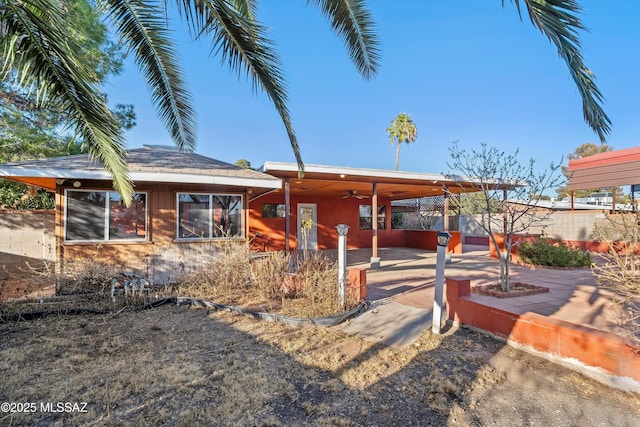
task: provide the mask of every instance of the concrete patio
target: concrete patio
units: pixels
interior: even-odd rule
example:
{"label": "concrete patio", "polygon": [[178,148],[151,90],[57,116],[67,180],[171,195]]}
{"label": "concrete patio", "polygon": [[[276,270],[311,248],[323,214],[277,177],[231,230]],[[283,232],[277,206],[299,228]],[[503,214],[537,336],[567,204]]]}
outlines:
{"label": "concrete patio", "polygon": [[[417,338],[421,331],[430,327],[434,293],[436,252],[407,248],[383,248],[378,251],[381,258],[381,268],[374,270],[369,269],[370,249],[349,250],[347,256],[349,268],[367,269],[367,300],[374,302],[374,309],[344,327],[347,332],[355,333],[391,345],[407,345]],[[472,293],[470,300],[516,314],[533,313],[619,335],[627,335],[629,330],[622,325],[620,307],[613,303],[611,293],[599,289],[589,268],[568,270],[524,267],[512,263],[512,281],[549,287],[548,293],[512,298],[498,298]],[[500,270],[499,261],[489,258],[488,247],[466,246],[462,254],[454,254],[451,262],[446,265],[445,276],[470,279],[472,287],[497,283]],[[375,316],[384,310],[384,316]],[[336,251],[328,251],[333,257]]]}

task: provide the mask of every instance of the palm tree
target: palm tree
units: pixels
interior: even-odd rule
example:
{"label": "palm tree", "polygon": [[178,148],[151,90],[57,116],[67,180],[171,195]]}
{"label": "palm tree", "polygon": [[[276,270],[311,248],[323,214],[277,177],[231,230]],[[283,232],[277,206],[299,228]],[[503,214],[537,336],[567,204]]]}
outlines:
{"label": "palm tree", "polygon": [[[3,0],[0,4],[0,78],[13,80],[23,87],[33,87],[41,104],[54,104],[68,113],[70,127],[81,135],[92,156],[99,159],[113,176],[114,188],[120,192],[126,202],[131,200],[132,186],[127,173],[125,142],[117,121],[99,94],[94,73],[75,53],[78,49],[66,34],[65,17],[62,0]],[[190,95],[183,80],[176,53],[169,35],[166,0],[99,0],[95,3],[132,55],[148,83],[158,113],[179,148],[192,151],[195,146],[196,120]],[[212,52],[218,53],[231,69],[250,78],[254,87],[262,89],[272,101],[284,124],[301,173],[303,165],[288,109],[286,87],[278,56],[266,34],[266,29],[256,17],[255,0],[178,0],[176,4],[180,17],[186,21],[194,38],[209,37],[212,43]],[[566,63],[583,100],[583,117],[604,143],[610,130],[610,121],[602,108],[603,98],[595,83],[595,77],[583,62],[578,31],[585,29],[578,15],[580,8],[578,0],[510,0],[521,16],[521,4],[525,5],[531,22],[554,43],[560,56]],[[343,41],[360,74],[366,79],[372,78],[378,70],[379,44],[365,0],[306,0],[327,17],[333,29]]]}
{"label": "palm tree", "polygon": [[401,144],[404,142],[408,144],[415,142],[417,135],[417,129],[414,123],[408,114],[404,113],[400,113],[391,123],[391,126],[386,130],[388,134],[391,145],[397,144],[395,166],[395,170],[398,171],[399,157]]}
{"label": "palm tree", "polygon": [[[59,0],[6,0],[0,3],[0,78],[36,90],[40,104],[54,104],[68,113],[70,127],[83,138],[91,156],[100,160],[113,177],[114,187],[128,203],[133,192],[126,165],[125,141],[117,121],[99,94],[96,76],[76,53],[80,50],[66,34],[64,2]],[[96,6],[115,31],[121,42],[134,57],[146,80],[159,115],[180,149],[190,151],[196,147],[196,120],[191,97],[184,81],[176,53],[169,35],[166,0],[101,0]],[[213,52],[218,53],[231,69],[250,78],[254,87],[262,89],[272,101],[284,124],[301,173],[303,165],[297,140],[290,118],[285,82],[279,59],[272,42],[266,36],[266,28],[257,20],[255,0],[177,0],[178,14],[187,22],[193,38],[210,37]],[[377,73],[379,57],[378,42],[373,22],[363,0],[307,0],[326,16],[335,32],[344,42],[352,60],[363,78],[370,79]]]}

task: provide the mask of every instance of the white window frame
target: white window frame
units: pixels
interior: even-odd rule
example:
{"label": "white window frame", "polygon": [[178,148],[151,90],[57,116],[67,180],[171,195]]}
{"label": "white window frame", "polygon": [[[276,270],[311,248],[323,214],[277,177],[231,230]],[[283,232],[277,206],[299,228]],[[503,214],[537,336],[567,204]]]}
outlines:
{"label": "white window frame", "polygon": [[[245,220],[244,197],[243,193],[219,193],[209,192],[187,191],[176,192],[176,241],[199,241],[222,240],[239,237],[241,238],[245,236]],[[209,202],[208,220],[209,218],[208,230],[209,236],[205,237],[180,237],[180,224],[181,220],[180,201],[180,195],[204,195],[209,196]],[[213,218],[213,196],[229,196],[240,197],[240,227],[237,235],[231,236],[229,238],[221,236],[215,236],[213,230],[214,223]]]}
{"label": "white window frame", "polygon": [[[149,222],[148,213],[149,198],[147,192],[137,191],[133,194],[145,194],[145,210],[144,214],[145,222],[145,233],[144,238],[112,239],[109,239],[109,235],[110,193],[118,193],[115,191],[100,189],[64,189],[64,220],[63,241],[66,243],[90,243],[95,242],[116,244],[126,242],[147,242],[149,238],[148,227]],[[105,207],[104,212],[104,218],[103,239],[72,240],[67,238],[68,214],[68,199],[69,201],[68,192],[78,192],[93,193],[95,192],[106,193]]]}

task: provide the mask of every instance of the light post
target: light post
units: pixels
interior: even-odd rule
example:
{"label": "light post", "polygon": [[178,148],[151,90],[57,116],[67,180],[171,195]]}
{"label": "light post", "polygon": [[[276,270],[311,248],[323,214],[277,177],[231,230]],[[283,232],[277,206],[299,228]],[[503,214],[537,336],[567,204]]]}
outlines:
{"label": "light post", "polygon": [[346,242],[349,226],[345,224],[340,224],[335,227],[338,232],[338,273],[339,295],[339,301],[340,305],[344,310],[345,304],[346,268],[346,249],[347,247]]}
{"label": "light post", "polygon": [[436,265],[435,288],[432,322],[432,332],[436,334],[440,334],[442,311],[443,302],[444,274],[447,248],[451,235],[447,232],[439,232],[437,235],[437,260]]}

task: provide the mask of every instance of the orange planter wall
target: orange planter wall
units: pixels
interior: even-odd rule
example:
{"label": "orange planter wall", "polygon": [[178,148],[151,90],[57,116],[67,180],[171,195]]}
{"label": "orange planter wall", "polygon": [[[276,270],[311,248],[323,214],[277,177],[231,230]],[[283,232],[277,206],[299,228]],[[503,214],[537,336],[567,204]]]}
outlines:
{"label": "orange planter wall", "polygon": [[499,309],[482,305],[467,298],[470,294],[470,280],[458,278],[446,278],[447,311],[449,319],[476,327],[505,338],[513,342],[531,347],[539,351],[578,360],[588,365],[602,368],[615,375],[632,378],[640,382],[640,346],[613,334],[551,318],[534,313],[516,314]]}
{"label": "orange planter wall", "polygon": [[[559,240],[563,243],[573,247],[593,252],[601,252],[599,253],[609,252],[610,248],[610,245],[604,242],[593,240],[582,241],[566,240]],[[520,241],[524,240],[529,241],[534,241],[539,238],[537,235],[518,235],[514,237],[514,241]],[[504,248],[504,240],[502,234],[496,234],[495,236],[501,250]],[[490,245],[490,256],[497,259],[498,257],[493,243],[489,239]],[[635,250],[636,254],[640,254],[640,245],[638,245]],[[517,250],[517,246],[512,249],[512,254],[516,254]]]}

